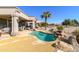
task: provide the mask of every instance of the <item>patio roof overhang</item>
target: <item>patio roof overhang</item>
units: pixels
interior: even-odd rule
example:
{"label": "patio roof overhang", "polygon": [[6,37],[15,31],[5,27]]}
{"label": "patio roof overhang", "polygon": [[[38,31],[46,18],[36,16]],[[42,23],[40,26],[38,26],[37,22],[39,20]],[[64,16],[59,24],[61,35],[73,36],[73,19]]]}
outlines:
{"label": "patio roof overhang", "polygon": [[0,16],[1,18],[5,18],[5,20],[7,16],[7,18],[11,18],[12,15],[13,17],[13,15],[18,17],[24,20],[31,20],[36,21],[36,18],[34,17],[28,16],[25,14],[19,9],[15,7],[0,7]]}

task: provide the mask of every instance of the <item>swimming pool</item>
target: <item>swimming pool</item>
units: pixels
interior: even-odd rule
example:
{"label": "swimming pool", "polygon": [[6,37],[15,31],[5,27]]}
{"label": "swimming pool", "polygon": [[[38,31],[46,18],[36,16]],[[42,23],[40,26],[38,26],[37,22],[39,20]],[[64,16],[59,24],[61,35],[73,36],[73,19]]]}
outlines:
{"label": "swimming pool", "polygon": [[50,34],[39,31],[33,31],[31,34],[35,36],[41,40],[44,41],[51,42],[49,41],[54,41],[58,38],[53,34]]}

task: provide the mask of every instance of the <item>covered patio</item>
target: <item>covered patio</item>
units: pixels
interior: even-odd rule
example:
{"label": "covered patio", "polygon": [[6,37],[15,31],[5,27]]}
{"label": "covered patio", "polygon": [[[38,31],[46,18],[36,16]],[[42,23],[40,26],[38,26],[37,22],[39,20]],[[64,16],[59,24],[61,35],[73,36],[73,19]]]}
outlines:
{"label": "covered patio", "polygon": [[8,33],[12,35],[17,35],[20,29],[21,30],[26,30],[27,28],[34,29],[35,29],[36,18],[34,17],[30,17],[25,14],[21,11],[15,7],[0,7],[0,30],[4,32]]}

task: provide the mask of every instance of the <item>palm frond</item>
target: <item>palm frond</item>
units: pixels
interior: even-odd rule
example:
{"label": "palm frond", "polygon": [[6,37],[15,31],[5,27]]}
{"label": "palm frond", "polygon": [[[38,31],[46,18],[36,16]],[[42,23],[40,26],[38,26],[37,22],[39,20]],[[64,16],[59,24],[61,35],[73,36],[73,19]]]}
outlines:
{"label": "palm frond", "polygon": [[45,18],[46,19],[50,17],[51,15],[52,14],[48,11],[47,11],[43,12],[43,14],[41,16],[41,18]]}
{"label": "palm frond", "polygon": [[41,18],[44,18],[44,15],[41,15]]}
{"label": "palm frond", "polygon": [[52,14],[48,14],[48,17],[52,16],[50,15]]}
{"label": "palm frond", "polygon": [[49,14],[51,12],[47,11],[46,13]]}

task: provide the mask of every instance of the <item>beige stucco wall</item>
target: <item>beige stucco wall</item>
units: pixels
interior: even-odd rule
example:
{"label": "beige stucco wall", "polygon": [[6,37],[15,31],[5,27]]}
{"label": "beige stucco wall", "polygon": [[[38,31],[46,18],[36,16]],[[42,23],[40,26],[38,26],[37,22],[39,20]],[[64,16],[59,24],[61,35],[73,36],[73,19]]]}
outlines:
{"label": "beige stucco wall", "polygon": [[0,15],[10,15],[14,13],[16,9],[15,7],[0,7]]}

